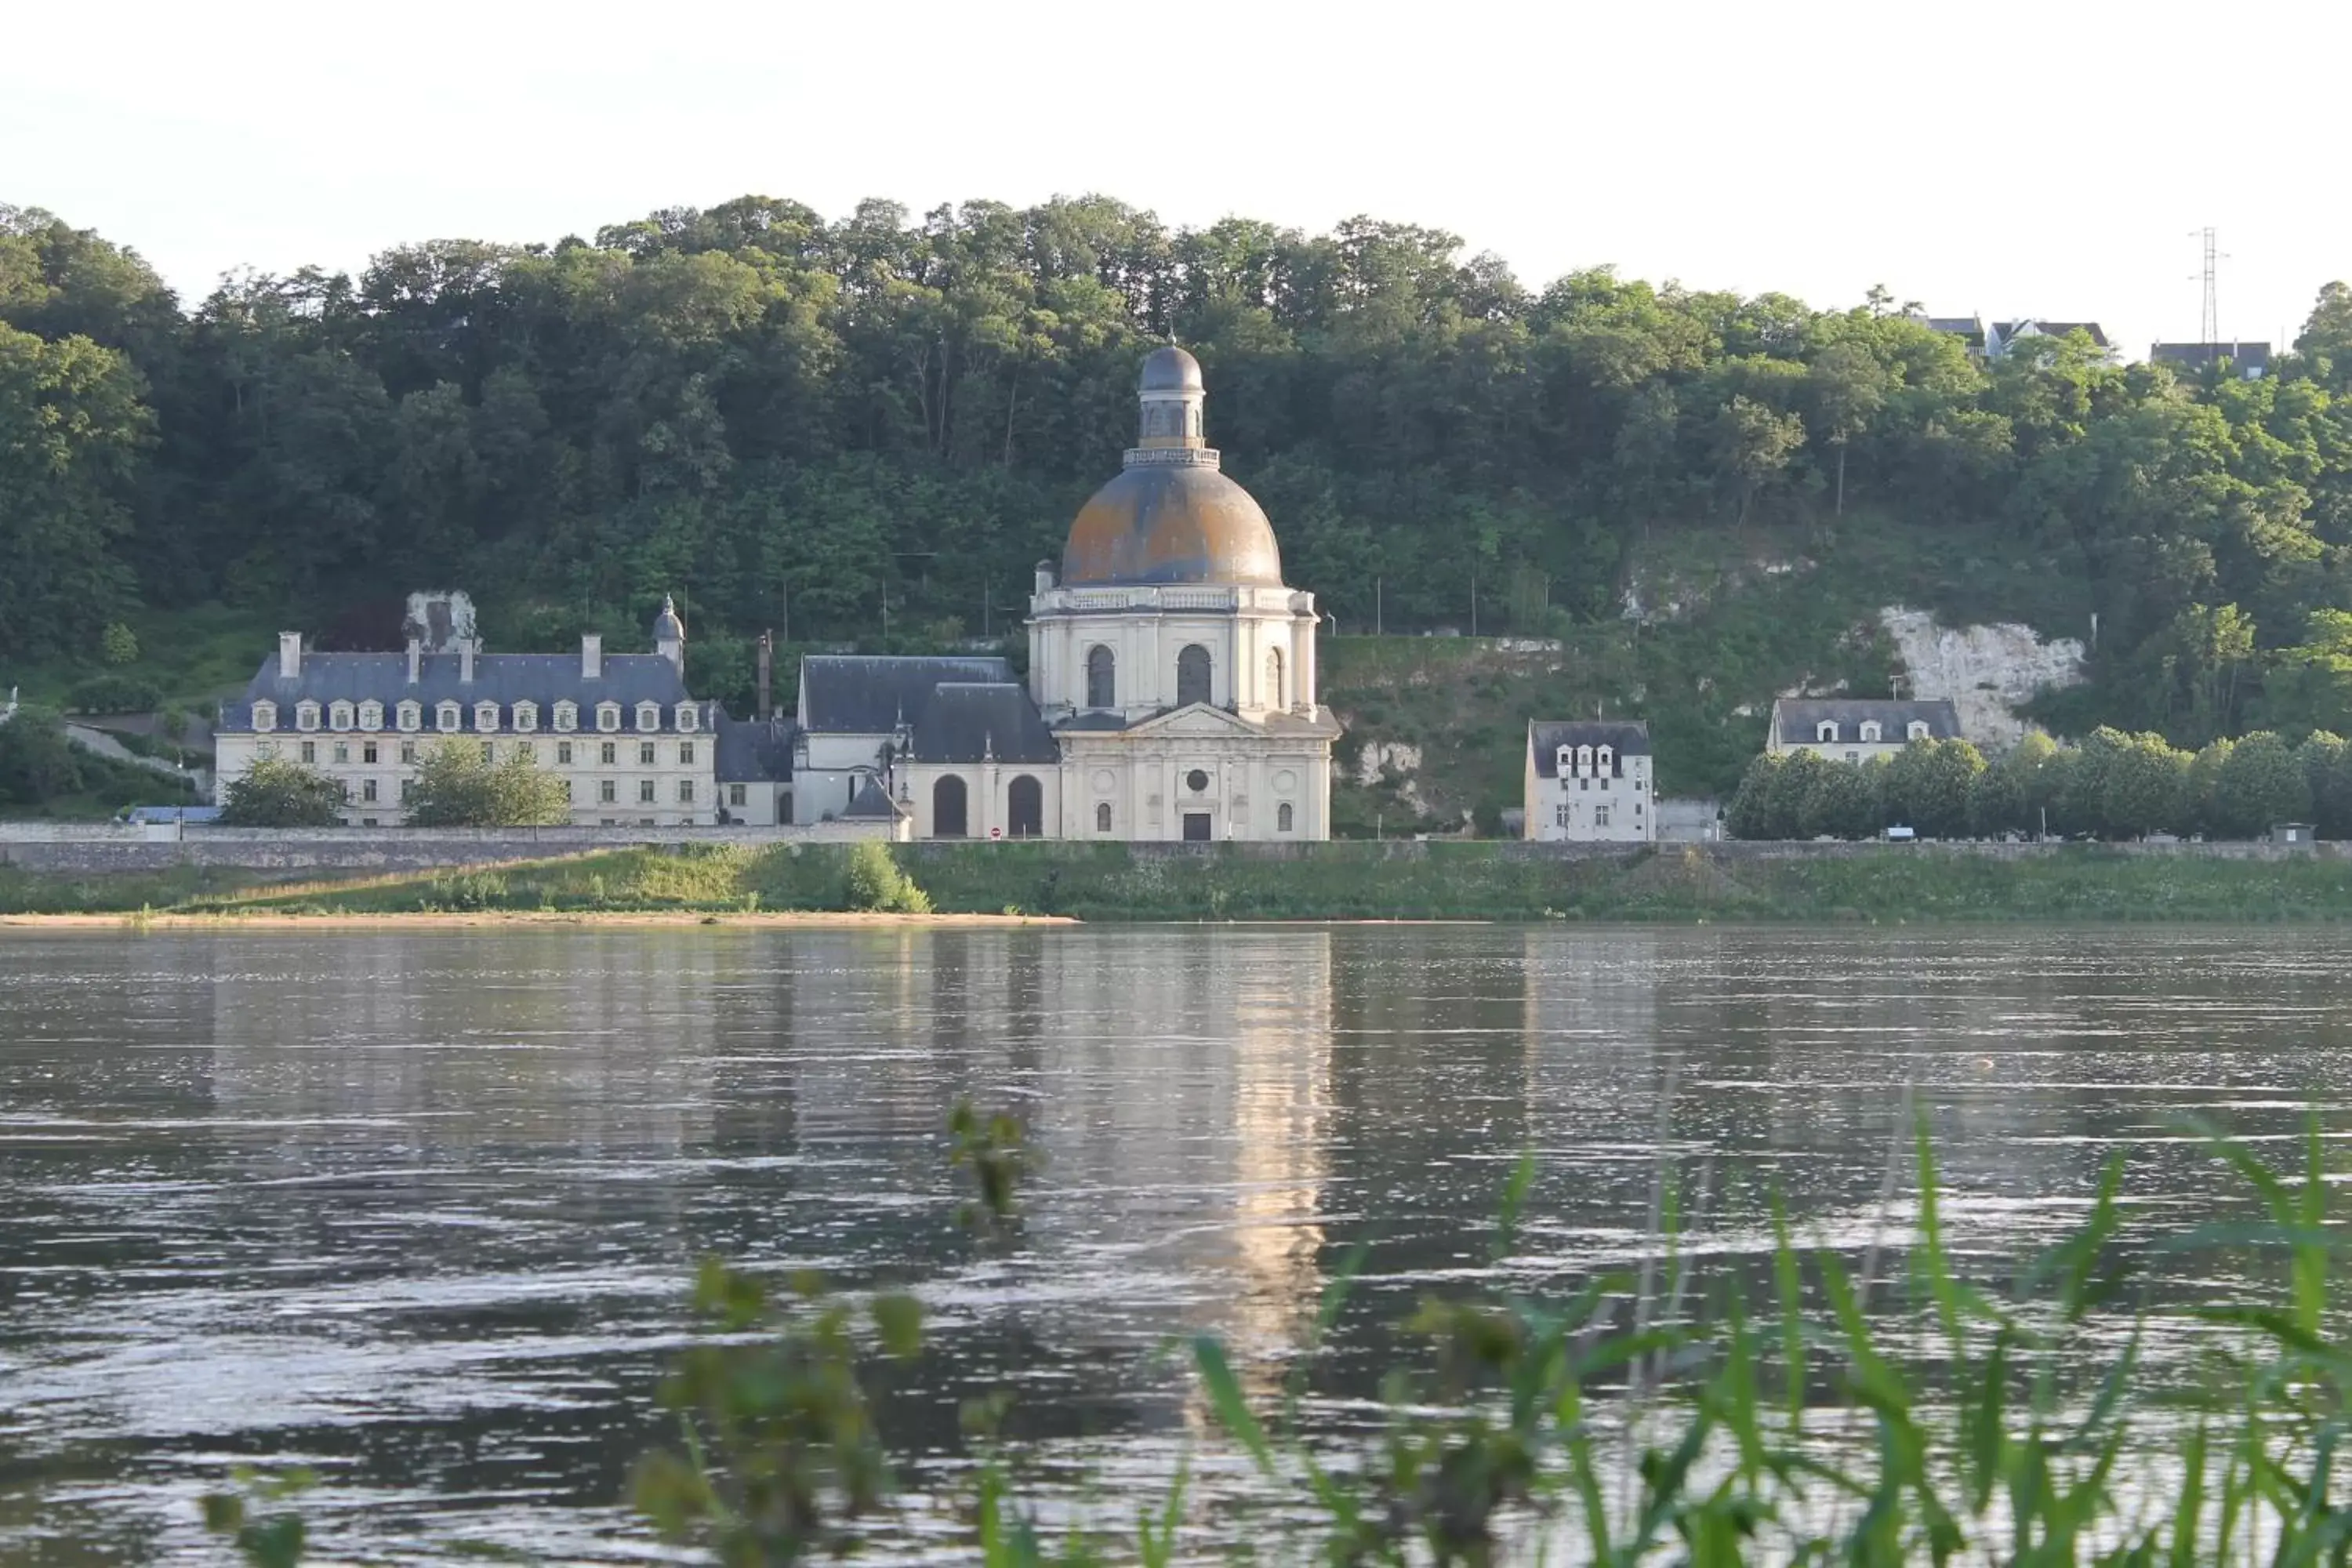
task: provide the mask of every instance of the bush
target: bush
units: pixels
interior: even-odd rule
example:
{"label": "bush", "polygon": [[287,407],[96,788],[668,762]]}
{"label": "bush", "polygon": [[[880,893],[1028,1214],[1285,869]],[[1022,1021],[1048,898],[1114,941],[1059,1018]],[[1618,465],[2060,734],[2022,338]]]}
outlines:
{"label": "bush", "polygon": [[850,911],[927,914],[933,909],[929,898],[896,862],[886,845],[871,840],[855,844],[849,851],[845,877],[844,907]]}
{"label": "bush", "polygon": [[136,636],[127,625],[115,621],[105,626],[100,639],[101,656],[107,664],[118,666],[130,664],[138,660],[140,650]]}
{"label": "bush", "polygon": [[569,786],[561,777],[514,753],[505,763],[492,763],[478,742],[445,740],[425,751],[404,805],[405,823],[415,826],[505,827],[562,825],[570,820]]}
{"label": "bush", "polygon": [[344,801],[343,788],[324,775],[283,757],[262,757],[242,776],[226,784],[222,793],[221,825],[233,826],[293,828],[338,826]]}
{"label": "bush", "polygon": [[112,673],[92,677],[77,684],[68,692],[67,711],[80,713],[106,713],[148,711],[159,707],[163,697],[159,688],[144,679]]}
{"label": "bush", "polygon": [[10,721],[0,727],[0,804],[34,805],[56,796],[71,794],[82,786],[81,755],[68,742],[60,717],[52,710],[27,706],[21,708]]}

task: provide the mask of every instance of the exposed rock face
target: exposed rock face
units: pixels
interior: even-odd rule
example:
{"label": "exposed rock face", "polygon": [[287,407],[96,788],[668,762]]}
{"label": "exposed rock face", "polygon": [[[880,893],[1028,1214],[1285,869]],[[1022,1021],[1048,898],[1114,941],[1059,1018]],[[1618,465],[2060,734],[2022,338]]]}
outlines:
{"label": "exposed rock face", "polygon": [[1890,605],[1880,611],[1881,623],[1894,643],[1908,679],[1904,695],[1925,699],[1949,699],[1957,705],[1962,734],[1984,749],[1998,751],[2014,745],[2031,727],[2012,711],[2044,688],[2072,686],[2083,680],[2084,644],[2069,637],[2044,642],[2028,626],[2011,624],[1940,627],[1927,612]]}
{"label": "exposed rock face", "polygon": [[1355,765],[1355,782],[1365,788],[1380,784],[1385,771],[1393,769],[1399,779],[1396,793],[1399,799],[1410,808],[1425,816],[1435,813],[1420,791],[1416,775],[1423,759],[1420,747],[1402,742],[1369,742],[1362,747]]}

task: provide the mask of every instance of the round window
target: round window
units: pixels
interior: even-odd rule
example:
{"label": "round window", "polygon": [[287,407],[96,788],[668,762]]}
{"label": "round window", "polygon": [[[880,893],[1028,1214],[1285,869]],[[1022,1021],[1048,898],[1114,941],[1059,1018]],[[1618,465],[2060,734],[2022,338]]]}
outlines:
{"label": "round window", "polygon": [[1203,793],[1208,789],[1210,781],[1208,773],[1203,770],[1194,769],[1186,775],[1186,785],[1192,793],[1198,794]]}

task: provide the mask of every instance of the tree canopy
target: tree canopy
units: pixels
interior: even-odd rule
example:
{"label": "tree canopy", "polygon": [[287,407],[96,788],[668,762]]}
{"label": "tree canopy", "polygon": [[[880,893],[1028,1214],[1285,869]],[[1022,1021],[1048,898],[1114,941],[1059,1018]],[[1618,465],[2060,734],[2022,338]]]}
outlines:
{"label": "tree canopy", "polygon": [[666,590],[684,593],[696,616],[693,675],[716,695],[740,700],[761,627],[799,638],[860,637],[881,618],[950,637],[999,626],[1132,435],[1134,365],[1149,343],[1177,337],[1208,367],[1211,437],[1276,520],[1289,574],[1350,626],[1426,626],[1461,623],[1478,586],[1485,630],[1616,614],[1633,542],[1681,528],[1770,521],[1875,531],[1979,526],[2084,587],[2101,623],[2091,683],[2066,714],[2078,733],[2102,721],[2191,744],[2253,725],[2352,727],[2343,632],[2323,617],[2352,611],[2352,299],[2330,282],[2292,351],[2260,382],[2108,363],[2080,333],[1986,364],[1877,291],[1853,309],[1643,282],[1591,268],[1535,288],[1442,230],[1359,217],[1316,235],[1238,217],[1185,229],[1104,196],[909,210],[877,200],[834,219],[791,200],[749,195],[706,210],[677,207],[541,245],[437,240],[387,248],[361,273],[238,274],[184,306],[132,250],[37,209],[0,209],[0,657],[99,654],[126,607],[222,601],[310,610],[323,626],[358,602],[434,584],[468,585],[516,646],[553,641],[616,612],[641,623]]}

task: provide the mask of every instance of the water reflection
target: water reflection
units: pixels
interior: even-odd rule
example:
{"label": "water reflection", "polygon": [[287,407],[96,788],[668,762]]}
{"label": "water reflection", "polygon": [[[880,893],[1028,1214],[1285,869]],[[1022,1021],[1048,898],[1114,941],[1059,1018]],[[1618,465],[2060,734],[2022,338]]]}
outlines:
{"label": "water reflection", "polygon": [[[2308,1103],[2340,1134],[2351,984],[2326,933],[1904,933],[1250,927],[1045,931],[506,931],[0,938],[0,1556],[169,1555],[196,1547],[187,1500],[236,1453],[310,1456],[332,1477],[324,1523],[354,1553],[413,1534],[501,1540],[565,1560],[623,1554],[633,1526],[611,1509],[631,1458],[663,1434],[648,1401],[695,1261],[709,1254],[919,1290],[941,1331],[887,1415],[919,1454],[952,1450],[959,1399],[1005,1384],[1021,1394],[1024,1434],[1149,1472],[1202,1415],[1161,1347],[1202,1331],[1231,1341],[1248,1380],[1270,1393],[1347,1251],[1370,1250],[1316,1408],[1335,1426],[1356,1421],[1393,1348],[1387,1327],[1418,1295],[1490,1269],[1495,1197],[1522,1149],[1538,1172],[1512,1276],[1539,1289],[1655,1257],[1661,1194],[1678,1193],[1692,1253],[1758,1260],[1777,1192],[1812,1236],[1859,1248],[1889,1225],[1882,1195],[1915,1110],[1937,1134],[1956,1237],[1993,1274],[2074,1220],[2108,1154],[2128,1151],[2144,1217],[2203,1217],[2220,1200],[2210,1160],[2174,1130],[2183,1111],[2208,1111],[2260,1138],[2292,1138]],[[1012,1241],[990,1246],[961,1226],[943,1122],[959,1099],[1014,1109],[1045,1163]]]}

